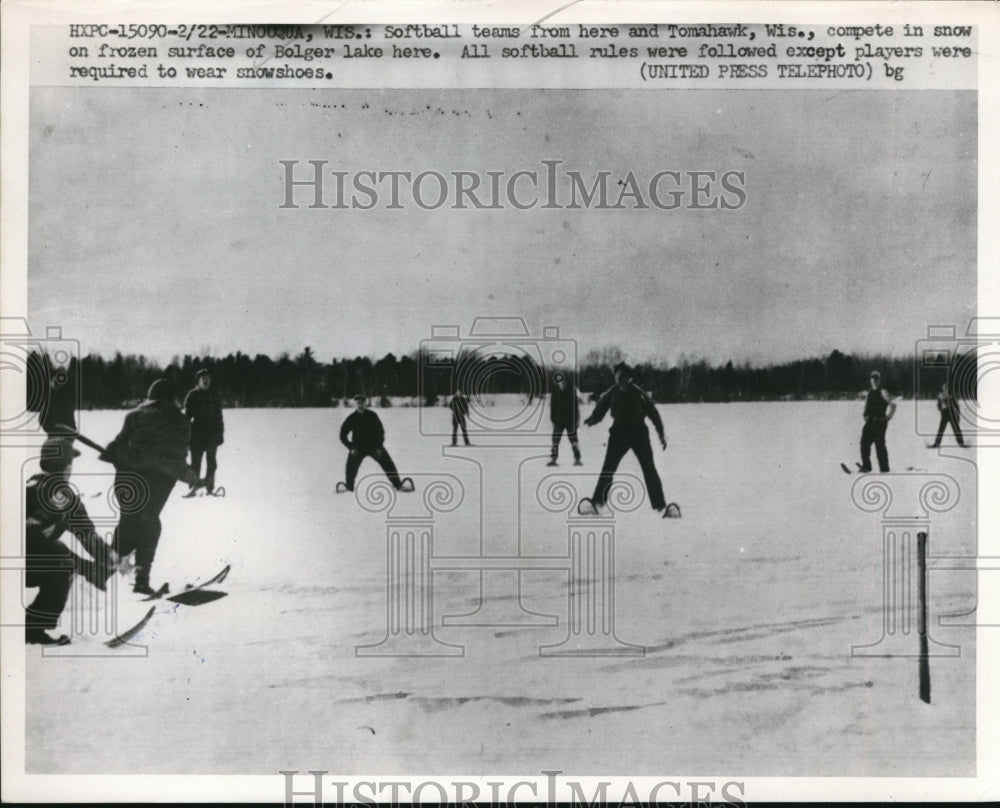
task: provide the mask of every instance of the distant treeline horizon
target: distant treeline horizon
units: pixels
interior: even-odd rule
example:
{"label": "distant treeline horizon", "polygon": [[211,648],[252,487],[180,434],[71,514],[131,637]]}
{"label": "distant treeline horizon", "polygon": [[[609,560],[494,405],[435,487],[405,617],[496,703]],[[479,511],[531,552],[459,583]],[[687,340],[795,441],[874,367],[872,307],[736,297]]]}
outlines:
{"label": "distant treeline horizon", "polygon": [[[61,376],[45,354],[30,355],[28,401],[37,401],[43,379],[67,378],[78,391],[82,409],[128,408],[143,400],[150,384],[159,377],[172,381],[180,401],[194,385],[196,371],[207,368],[225,407],[318,407],[346,405],[358,394],[369,396],[376,405],[390,406],[393,399],[404,398],[430,406],[444,404],[460,388],[467,394],[521,393],[530,397],[545,394],[558,370],[547,368],[531,351],[493,355],[461,349],[452,357],[435,356],[423,350],[400,356],[337,358],[322,363],[308,346],[296,356],[231,353],[224,357],[184,355],[163,366],[142,356],[116,353],[110,360],[93,353],[72,361]],[[918,368],[912,357],[845,354],[835,349],[827,356],[761,365],[682,358],[673,364],[642,362],[631,365],[635,381],[659,403],[761,401],[853,398],[868,387],[870,371],[880,370],[883,386],[894,396],[933,398],[946,378],[946,368]],[[617,346],[591,351],[579,359],[577,372],[567,374],[586,397],[595,396],[613,384],[613,366],[625,358]]]}

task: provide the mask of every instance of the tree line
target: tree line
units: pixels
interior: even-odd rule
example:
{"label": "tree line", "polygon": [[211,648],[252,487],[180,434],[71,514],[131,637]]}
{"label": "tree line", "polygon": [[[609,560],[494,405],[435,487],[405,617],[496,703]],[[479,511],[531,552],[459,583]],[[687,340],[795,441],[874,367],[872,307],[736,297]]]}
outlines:
{"label": "tree line", "polygon": [[[207,368],[225,407],[324,407],[348,404],[355,395],[364,394],[383,406],[401,398],[430,405],[441,404],[460,387],[468,394],[519,393],[530,397],[544,392],[549,381],[539,360],[527,354],[481,356],[470,351],[442,359],[422,349],[408,355],[387,354],[376,360],[369,357],[337,358],[321,362],[308,346],[295,357],[285,353],[275,358],[260,354],[252,357],[241,352],[221,357],[184,355],[163,366],[142,356],[117,354],[108,359],[94,353],[72,361],[68,368],[56,369],[45,354],[31,354],[27,374],[29,407],[55,380],[70,381],[84,409],[127,408],[141,401],[153,379],[171,379],[181,400],[194,383],[195,372]],[[659,403],[755,401],[853,398],[867,387],[871,369],[880,370],[883,384],[893,395],[934,397],[945,378],[945,369],[918,369],[913,359],[878,355],[853,355],[834,350],[828,356],[758,366],[747,363],[713,364],[705,360],[682,358],[674,364],[640,363],[633,366],[635,381]],[[611,347],[582,356],[574,381],[583,393],[596,396],[613,383],[612,367],[623,358],[621,350]]]}

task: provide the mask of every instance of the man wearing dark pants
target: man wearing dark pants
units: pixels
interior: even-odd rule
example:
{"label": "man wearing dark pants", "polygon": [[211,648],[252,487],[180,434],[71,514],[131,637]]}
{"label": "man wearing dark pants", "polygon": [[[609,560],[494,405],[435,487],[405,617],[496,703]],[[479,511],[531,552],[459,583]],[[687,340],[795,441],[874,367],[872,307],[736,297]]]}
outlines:
{"label": "man wearing dark pants", "polygon": [[345,485],[348,490],[353,490],[358,470],[365,457],[371,457],[377,461],[397,491],[402,487],[402,482],[392,458],[384,447],[385,434],[384,428],[378,415],[367,407],[367,401],[364,395],[355,396],[356,410],[345,419],[340,432],[340,440],[349,450],[345,473]]}
{"label": "man wearing dark pants", "polygon": [[64,635],[55,637],[47,633],[56,627],[66,603],[72,582],[74,561],[72,552],[57,540],[44,538],[40,533],[29,530],[26,535],[26,563],[25,586],[38,588],[39,592],[25,611],[25,640],[27,644],[58,645],[70,644],[69,636]]}
{"label": "man wearing dark pants", "polygon": [[160,514],[177,480],[193,485],[198,482],[197,476],[186,462],[190,433],[189,423],[177,404],[172,386],[166,379],[160,379],[153,382],[147,394],[147,401],[126,416],[121,432],[107,447],[102,457],[116,466],[115,491],[122,514],[115,532],[115,550],[121,559],[135,551],[136,574],[133,591],[143,594],[153,594],[149,581],[151,569],[161,532]]}
{"label": "man wearing dark pants", "polygon": [[895,411],[896,405],[889,393],[881,385],[881,374],[876,370],[870,374],[870,388],[867,392],[863,414],[864,422],[860,443],[861,462],[860,472],[872,472],[871,448],[874,443],[880,472],[890,472],[886,442],[887,426]]}
{"label": "man wearing dark pants", "polygon": [[185,415],[191,421],[191,437],[190,442],[191,466],[196,476],[200,476],[202,457],[206,459],[205,489],[209,495],[214,492],[217,463],[216,455],[218,446],[222,445],[224,440],[224,425],[221,402],[216,392],[210,389],[212,380],[208,369],[200,369],[196,375],[196,386],[186,396],[183,406]]}
{"label": "man wearing dark pants", "polygon": [[947,381],[941,384],[941,390],[937,398],[937,407],[941,415],[936,438],[930,448],[939,448],[945,429],[950,424],[959,446],[965,446],[964,439],[959,423],[960,413],[957,400],[949,391]]}
{"label": "man wearing dark pants", "polygon": [[605,460],[591,502],[595,508],[606,503],[608,491],[613,481],[614,473],[625,454],[630,450],[634,452],[640,464],[652,508],[668,516],[662,485],[654,461],[645,419],[649,418],[656,429],[662,449],[667,449],[662,421],[650,397],[633,382],[631,371],[625,363],[619,363],[615,368],[615,384],[601,396],[592,414],[584,423],[591,427],[602,420],[605,414],[610,410],[614,422],[610,428]]}
{"label": "man wearing dark pants", "polygon": [[[47,633],[55,628],[66,603],[74,573],[79,574],[102,591],[115,568],[115,554],[97,531],[74,487],[69,482],[73,457],[80,454],[73,447],[73,436],[49,436],[44,445],[41,463],[42,473],[34,475],[27,482],[25,494],[25,523],[26,587],[38,587],[39,592],[26,610],[25,639],[28,644],[61,645],[69,643],[69,638],[64,635],[57,638]],[[68,532],[73,535],[89,555],[89,560],[79,557],[58,539]]]}
{"label": "man wearing dark pants", "polygon": [[452,446],[457,445],[457,433],[460,426],[462,433],[465,445],[470,445],[467,430],[466,418],[469,412],[469,400],[464,394],[462,390],[458,390],[449,403],[449,407],[452,413]]}
{"label": "man wearing dark pants", "polygon": [[575,385],[568,379],[564,373],[559,373],[555,381],[555,385],[550,393],[550,419],[553,425],[553,430],[551,456],[548,466],[557,466],[559,446],[563,432],[567,434],[572,450],[576,466],[582,465],[581,455],[577,435],[577,431],[579,420],[579,401]]}

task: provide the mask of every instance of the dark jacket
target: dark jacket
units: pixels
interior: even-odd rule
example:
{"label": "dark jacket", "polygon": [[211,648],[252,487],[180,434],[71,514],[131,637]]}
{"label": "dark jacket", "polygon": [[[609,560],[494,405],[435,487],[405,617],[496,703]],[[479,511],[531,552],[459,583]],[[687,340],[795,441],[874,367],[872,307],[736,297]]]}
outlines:
{"label": "dark jacket", "polygon": [[173,403],[148,401],[126,415],[121,432],[107,447],[101,458],[114,464],[116,468],[133,471],[159,473],[190,484],[197,482],[197,476],[186,462],[191,428],[186,417]]}
{"label": "dark jacket", "polygon": [[567,385],[564,390],[558,386],[554,386],[550,393],[550,419],[554,425],[566,427],[572,431],[575,431],[579,422],[579,398],[574,385]]}
{"label": "dark jacket", "polygon": [[663,439],[664,427],[659,414],[651,398],[643,390],[632,382],[623,390],[616,384],[602,394],[592,414],[585,422],[591,426],[601,421],[606,413],[610,410],[614,423],[611,430],[620,431],[644,428],[644,419],[649,416],[659,436]]}
{"label": "dark jacket", "polygon": [[449,407],[454,417],[460,421],[465,419],[469,411],[469,399],[465,396],[460,394],[453,397],[449,403]]}
{"label": "dark jacket", "polygon": [[39,425],[48,434],[67,431],[58,427],[67,427],[69,432],[76,433],[76,422],[75,415],[79,405],[79,378],[74,367],[60,368],[54,366],[48,354],[32,350],[26,358],[29,371],[26,375],[26,402],[28,411],[39,413]]}
{"label": "dark jacket", "polygon": [[61,385],[52,384],[49,389],[48,401],[41,407],[40,425],[47,434],[67,431],[60,428],[66,427],[71,434],[77,431],[75,412],[77,406],[76,391],[71,382],[66,382]]}
{"label": "dark jacket", "polygon": [[186,396],[183,407],[185,415],[191,422],[191,436],[190,440],[192,446],[218,446],[224,443],[224,425],[222,411],[221,399],[211,386],[207,391],[195,386]]}
{"label": "dark jacket", "polygon": [[938,411],[943,412],[947,411],[953,418],[957,418],[960,412],[957,398],[950,393],[940,392],[937,398],[937,407]]}
{"label": "dark jacket", "polygon": [[385,437],[384,428],[378,414],[367,408],[364,412],[356,411],[350,414],[343,423],[340,433],[340,441],[349,449],[356,449],[362,451],[369,451],[381,448]]}
{"label": "dark jacket", "polygon": [[40,473],[32,476],[26,483],[25,494],[25,517],[27,539],[33,544],[45,541],[57,541],[62,534],[69,530],[86,546],[96,534],[96,530],[76,489],[66,481],[64,475]]}
{"label": "dark jacket", "polygon": [[885,395],[882,386],[868,391],[865,404],[863,415],[866,420],[881,421],[887,420],[886,416],[889,402]]}

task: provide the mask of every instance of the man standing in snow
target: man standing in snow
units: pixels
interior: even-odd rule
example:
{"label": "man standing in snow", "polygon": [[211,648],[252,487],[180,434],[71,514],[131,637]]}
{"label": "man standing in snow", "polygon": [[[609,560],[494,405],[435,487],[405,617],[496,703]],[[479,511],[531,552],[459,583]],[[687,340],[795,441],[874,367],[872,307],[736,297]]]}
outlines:
{"label": "man standing in snow", "polygon": [[871,458],[871,447],[874,442],[880,472],[890,472],[889,462],[885,439],[888,423],[894,414],[896,405],[889,393],[881,385],[881,376],[879,370],[873,370],[870,376],[870,388],[866,394],[863,416],[864,420],[860,443],[861,462],[860,471],[864,473],[872,471]]}
{"label": "man standing in snow", "polygon": [[466,418],[469,412],[469,400],[460,388],[449,402],[449,407],[452,413],[452,446],[457,446],[457,438],[458,428],[461,427],[464,442],[466,446],[470,445],[467,431]]}
{"label": "man standing in snow", "polygon": [[[206,459],[205,489],[208,494],[213,494],[217,465],[216,454],[218,446],[222,445],[224,440],[224,426],[221,401],[217,393],[211,389],[211,375],[207,369],[200,369],[196,375],[196,385],[186,396],[183,407],[185,415],[191,422],[190,452],[191,456],[191,467],[196,476],[200,476],[202,456]],[[192,487],[189,494],[197,489]]]}
{"label": "man standing in snow", "polygon": [[954,394],[950,392],[948,382],[943,382],[937,398],[937,408],[941,415],[936,438],[930,448],[939,448],[946,427],[950,424],[959,445],[965,447],[964,438],[959,424],[960,412],[958,402]]}
{"label": "man standing in snow", "polygon": [[640,463],[652,508],[666,517],[679,515],[666,506],[661,482],[654,461],[645,419],[649,418],[656,429],[661,446],[665,450],[667,445],[662,421],[651,398],[632,381],[632,372],[623,361],[614,367],[615,384],[601,396],[592,414],[584,423],[589,426],[597,424],[610,409],[613,420],[603,466],[591,499],[592,506],[596,509],[607,502],[607,495],[614,478],[614,473],[625,454],[631,449]]}
{"label": "man standing in snow", "polygon": [[161,532],[160,514],[177,480],[193,485],[198,482],[197,476],[186,461],[190,435],[189,423],[177,404],[173,387],[166,379],[157,379],[149,388],[146,401],[126,416],[121,432],[107,447],[101,458],[114,464],[117,473],[114,485],[122,514],[115,532],[114,547],[119,557],[123,558],[135,551],[135,579],[133,591],[143,594],[154,594],[149,582],[151,569]]}
{"label": "man standing in snow", "polygon": [[579,420],[579,399],[575,385],[567,377],[565,373],[560,372],[555,379],[555,384],[550,393],[550,417],[553,427],[551,458],[548,465],[556,467],[562,433],[566,433],[570,443],[574,457],[574,465],[582,465],[581,455],[577,435]]}
{"label": "man standing in snow", "polygon": [[345,483],[347,490],[353,491],[358,470],[363,459],[370,456],[378,462],[395,488],[399,491],[403,485],[392,458],[384,447],[385,434],[383,425],[378,415],[367,407],[367,398],[363,395],[355,395],[356,410],[344,420],[340,433],[340,440],[347,447],[349,454],[346,462]]}

